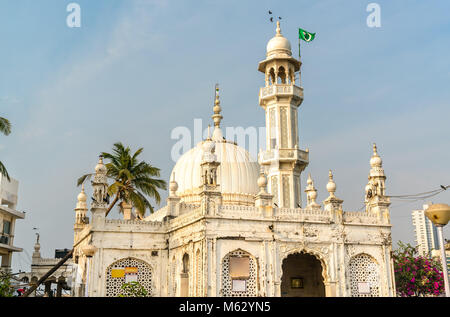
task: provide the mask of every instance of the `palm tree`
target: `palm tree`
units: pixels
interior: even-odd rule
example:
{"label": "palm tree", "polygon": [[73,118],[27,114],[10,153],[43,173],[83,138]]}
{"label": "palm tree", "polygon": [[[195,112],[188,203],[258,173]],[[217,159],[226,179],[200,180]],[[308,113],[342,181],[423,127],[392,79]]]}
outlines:
{"label": "palm tree", "polygon": [[[107,169],[107,176],[114,181],[108,188],[108,195],[114,198],[107,210],[106,217],[119,200],[120,212],[123,212],[123,203],[130,204],[136,208],[139,217],[142,218],[148,208],[152,214],[154,211],[153,207],[145,196],[155,199],[156,203],[160,204],[161,198],[158,189],[166,189],[166,181],[155,178],[160,176],[160,169],[153,166],[143,161],[139,161],[138,157],[142,152],[144,148],[140,148],[131,156],[131,149],[119,142],[114,144],[112,153],[101,152],[102,157],[111,161],[105,165]],[[91,174],[86,174],[78,179],[78,186],[82,184]]]}
{"label": "palm tree", "polygon": [[[0,118],[0,133],[2,133],[5,135],[9,135],[11,132],[11,125],[8,119],[1,117]],[[0,174],[6,177],[8,181],[10,181],[10,177],[5,167],[1,161],[0,162]]]}

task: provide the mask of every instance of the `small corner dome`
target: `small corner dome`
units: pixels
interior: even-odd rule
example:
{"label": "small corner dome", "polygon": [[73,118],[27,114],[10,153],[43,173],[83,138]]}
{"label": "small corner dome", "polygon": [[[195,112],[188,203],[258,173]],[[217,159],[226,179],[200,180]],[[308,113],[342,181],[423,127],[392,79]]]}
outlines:
{"label": "small corner dome", "polygon": [[382,159],[378,156],[373,156],[370,160],[370,165],[373,167],[378,167],[382,166]]}
{"label": "small corner dome", "polygon": [[95,172],[98,174],[105,174],[107,173],[107,169],[103,162],[103,158],[101,157],[100,156],[99,161],[95,168]]}
{"label": "small corner dome", "polygon": [[78,193],[77,200],[80,202],[86,202],[87,198],[87,197],[83,189],[79,194]]}
{"label": "small corner dome", "polygon": [[371,167],[381,167],[382,165],[382,160],[380,156],[379,156],[377,152],[377,148],[376,144],[373,144],[373,155],[370,160],[370,163]]}

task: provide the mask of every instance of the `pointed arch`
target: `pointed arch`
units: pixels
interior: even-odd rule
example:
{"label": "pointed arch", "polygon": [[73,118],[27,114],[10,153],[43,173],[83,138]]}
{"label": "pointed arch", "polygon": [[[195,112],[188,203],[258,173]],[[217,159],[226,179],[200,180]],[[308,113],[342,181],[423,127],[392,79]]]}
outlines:
{"label": "pointed arch", "polygon": [[128,273],[126,272],[126,268],[133,268],[132,270],[128,269],[130,272],[137,271],[137,282],[141,284],[148,293],[148,296],[152,296],[154,287],[153,282],[153,270],[151,266],[146,262],[142,260],[135,258],[131,257],[127,257],[116,261],[109,265],[106,270],[106,297],[116,297],[122,293],[122,285],[127,282],[128,279],[131,280],[131,278],[127,277]]}
{"label": "pointed arch", "polygon": [[279,83],[282,84],[286,84],[286,76],[287,78],[286,70],[284,66],[280,66],[278,70],[278,77],[277,82],[279,78]]}
{"label": "pointed arch", "polygon": [[329,274],[329,266],[324,255],[320,252],[314,249],[306,247],[299,247],[301,248],[297,248],[289,250],[288,252],[284,253],[281,259],[281,262],[286,259],[289,255],[297,253],[305,253],[313,255],[319,260],[322,266],[322,277],[325,284],[329,283],[330,279]]}
{"label": "pointed arch", "polygon": [[[221,269],[222,276],[221,277],[222,284],[221,293],[222,296],[233,297],[253,297],[258,296],[258,272],[259,272],[257,260],[251,253],[241,249],[237,249],[230,252],[223,257]],[[241,258],[248,258],[248,276],[245,277],[233,278],[230,273],[230,261],[232,257]]]}
{"label": "pointed arch", "polygon": [[269,78],[269,84],[272,85],[276,83],[276,76],[275,71],[273,67],[272,66],[269,70],[268,74]]}
{"label": "pointed arch", "polygon": [[348,268],[350,279],[351,297],[376,297],[380,296],[380,267],[376,259],[372,256],[366,253],[360,253],[351,257]]}

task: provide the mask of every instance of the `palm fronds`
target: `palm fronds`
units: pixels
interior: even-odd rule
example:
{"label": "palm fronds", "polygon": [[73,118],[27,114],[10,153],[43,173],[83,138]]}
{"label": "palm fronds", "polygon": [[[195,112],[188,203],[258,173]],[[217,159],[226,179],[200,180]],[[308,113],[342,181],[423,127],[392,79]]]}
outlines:
{"label": "palm fronds", "polygon": [[4,134],[5,135],[9,135],[11,132],[11,124],[9,120],[5,118],[1,117],[0,118],[0,132]]}
{"label": "palm fronds", "polygon": [[[161,201],[161,197],[158,190],[162,189],[165,190],[167,186],[165,181],[156,177],[160,177],[160,169],[144,161],[139,161],[138,157],[143,151],[142,147],[132,154],[129,146],[125,147],[121,142],[113,144],[112,153],[102,152],[103,159],[110,161],[105,164],[107,171],[107,177],[114,181],[108,188],[108,194],[115,198],[107,209],[106,216],[118,201],[130,204],[134,207],[140,218],[142,219],[148,209],[152,214],[154,210],[148,199],[154,199],[158,205]],[[93,174],[87,174],[80,177],[77,183],[79,187],[87,179]]]}

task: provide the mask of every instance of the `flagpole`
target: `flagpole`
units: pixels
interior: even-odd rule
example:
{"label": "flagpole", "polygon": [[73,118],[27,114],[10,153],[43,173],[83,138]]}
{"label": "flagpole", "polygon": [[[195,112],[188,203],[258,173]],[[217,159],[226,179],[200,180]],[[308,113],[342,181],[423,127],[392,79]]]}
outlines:
{"label": "flagpole", "polygon": [[[299,55],[299,60],[301,64],[301,53],[300,44],[301,42],[300,37],[299,35],[298,43]],[[301,66],[300,64],[299,73],[299,87],[301,87]]]}

